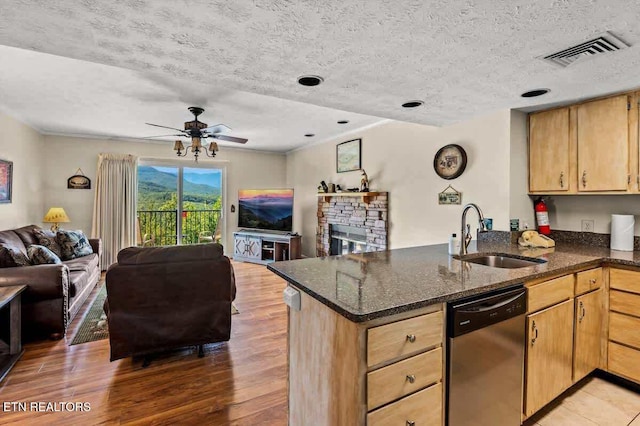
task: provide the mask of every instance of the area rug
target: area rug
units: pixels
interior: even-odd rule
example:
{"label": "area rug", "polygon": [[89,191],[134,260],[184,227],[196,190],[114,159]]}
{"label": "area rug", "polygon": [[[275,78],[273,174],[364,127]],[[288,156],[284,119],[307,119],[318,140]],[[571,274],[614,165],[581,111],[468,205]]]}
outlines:
{"label": "area rug", "polygon": [[[106,285],[103,284],[99,291],[90,308],[84,317],[80,326],[70,345],[81,344],[108,338],[108,330],[106,314],[103,309],[104,301],[107,295],[106,290]],[[233,303],[231,309],[232,315],[239,314],[239,311]]]}

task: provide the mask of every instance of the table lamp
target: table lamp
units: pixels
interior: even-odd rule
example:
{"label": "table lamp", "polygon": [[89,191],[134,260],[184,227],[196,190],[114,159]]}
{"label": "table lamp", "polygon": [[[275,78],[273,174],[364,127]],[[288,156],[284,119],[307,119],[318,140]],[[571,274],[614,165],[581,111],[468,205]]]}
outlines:
{"label": "table lamp", "polygon": [[71,221],[62,207],[51,207],[43,219],[43,223],[52,223],[51,231],[55,232],[59,229],[58,224],[61,223],[67,223]]}

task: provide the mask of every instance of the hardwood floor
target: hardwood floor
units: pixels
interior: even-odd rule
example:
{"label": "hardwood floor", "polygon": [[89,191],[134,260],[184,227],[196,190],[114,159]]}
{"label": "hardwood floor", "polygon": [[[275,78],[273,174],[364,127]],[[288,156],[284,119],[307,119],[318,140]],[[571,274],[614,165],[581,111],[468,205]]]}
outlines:
{"label": "hardwood floor", "polygon": [[[109,362],[109,340],[68,346],[86,310],[92,304],[87,302],[72,324],[64,340],[27,344],[25,354],[0,385],[0,424],[56,425],[141,424],[279,425],[287,425],[287,361],[286,352],[287,312],[281,296],[286,283],[263,266],[244,263],[234,263],[238,293],[235,304],[241,313],[232,317],[232,335],[230,341],[205,346],[205,358],[198,358],[195,347],[155,357],[149,368],[141,369],[142,361],[127,359]],[[46,412],[28,411],[31,402],[60,403],[77,402],[90,404],[90,411]],[[27,402],[27,411],[20,411],[18,406],[12,406],[12,402]]]}

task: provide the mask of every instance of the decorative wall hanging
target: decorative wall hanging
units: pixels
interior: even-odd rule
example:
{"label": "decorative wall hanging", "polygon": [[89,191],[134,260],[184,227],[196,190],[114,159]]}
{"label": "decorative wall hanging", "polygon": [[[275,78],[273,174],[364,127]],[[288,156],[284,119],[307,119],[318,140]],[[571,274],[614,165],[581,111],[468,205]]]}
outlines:
{"label": "decorative wall hanging", "polygon": [[0,160],[0,203],[12,203],[12,169],[13,163],[9,161]]}
{"label": "decorative wall hanging", "polygon": [[459,177],[465,170],[467,162],[467,156],[465,150],[460,146],[456,144],[450,144],[443,147],[436,153],[433,164],[435,172],[442,178],[450,180]]}
{"label": "decorative wall hanging", "polygon": [[457,191],[450,185],[438,194],[438,202],[442,205],[461,204],[462,193]]}
{"label": "decorative wall hanging", "polygon": [[356,139],[344,142],[337,145],[337,171],[338,173],[354,171],[361,169],[361,139]]}
{"label": "decorative wall hanging", "polygon": [[91,180],[86,176],[84,174],[80,168],[76,172],[76,174],[68,178],[67,183],[68,184],[67,189],[91,189]]}

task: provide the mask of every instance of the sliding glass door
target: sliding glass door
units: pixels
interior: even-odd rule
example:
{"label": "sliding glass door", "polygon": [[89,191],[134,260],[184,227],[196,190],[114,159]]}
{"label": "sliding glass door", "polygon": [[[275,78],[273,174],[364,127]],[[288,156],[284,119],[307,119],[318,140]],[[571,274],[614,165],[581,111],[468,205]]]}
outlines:
{"label": "sliding glass door", "polygon": [[223,170],[219,168],[205,167],[193,167],[141,161],[138,170],[138,207],[137,211],[138,245],[145,246],[152,246],[201,243],[217,241],[221,239],[223,202],[222,180]]}

